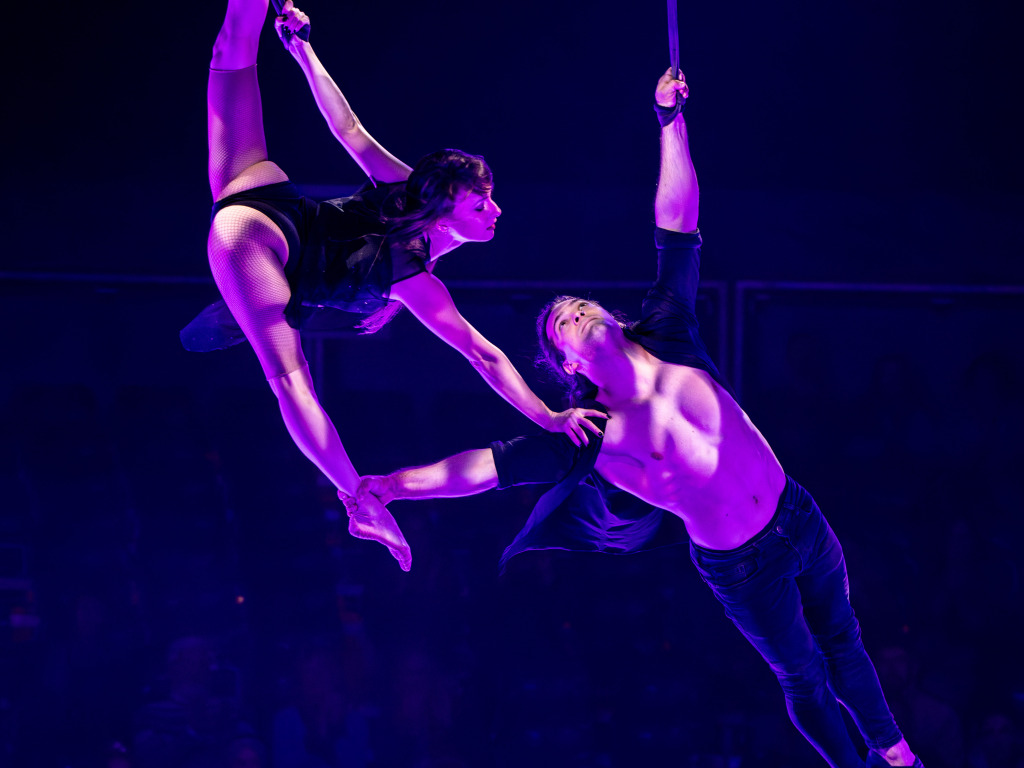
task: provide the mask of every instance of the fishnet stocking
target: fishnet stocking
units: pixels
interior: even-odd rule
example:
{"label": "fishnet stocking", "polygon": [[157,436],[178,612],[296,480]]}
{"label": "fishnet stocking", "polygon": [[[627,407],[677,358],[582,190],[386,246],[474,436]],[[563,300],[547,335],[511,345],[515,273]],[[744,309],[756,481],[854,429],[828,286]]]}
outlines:
{"label": "fishnet stocking", "polygon": [[228,71],[210,70],[208,84],[208,132],[209,150],[208,173],[213,199],[218,200],[226,195],[270,183],[287,180],[287,176],[273,163],[265,162],[268,158],[262,115],[261,99],[255,64],[244,69]]}
{"label": "fishnet stocking", "polygon": [[[283,270],[289,256],[287,241],[279,227],[262,212],[242,205],[229,205],[214,216],[208,239],[208,254],[213,276],[229,310],[254,349],[280,405],[283,420],[297,445],[339,489],[355,494],[359,479],[332,423],[317,400],[302,351],[299,333],[287,324],[283,313],[292,293]],[[262,109],[255,65],[244,66],[255,60],[260,28],[266,15],[267,1],[229,0],[228,12],[214,48],[214,63],[224,69],[210,69],[208,92],[209,180],[214,199],[288,179],[282,170],[268,160],[262,121]],[[407,571],[411,562],[409,547],[389,512],[374,500],[350,527],[353,535],[382,542]]]}
{"label": "fishnet stocking", "polygon": [[289,326],[284,316],[284,310],[291,293],[283,268],[287,255],[287,243],[279,228],[261,212],[242,206],[227,206],[216,215],[208,238],[208,251],[211,270],[218,287],[229,309],[256,353],[268,379],[291,372],[305,365],[298,331]]}
{"label": "fishnet stocking", "polygon": [[[256,352],[267,378],[273,378],[301,368],[305,363],[298,332],[287,324],[283,312],[290,297],[290,289],[282,268],[288,257],[287,243],[280,229],[261,212],[242,206],[229,206],[216,214],[208,240],[208,253],[213,276],[230,311]],[[214,199],[265,184],[287,180],[287,176],[274,164],[268,161],[262,118],[261,100],[255,65],[243,69],[227,71],[210,70],[208,88],[209,177]]]}

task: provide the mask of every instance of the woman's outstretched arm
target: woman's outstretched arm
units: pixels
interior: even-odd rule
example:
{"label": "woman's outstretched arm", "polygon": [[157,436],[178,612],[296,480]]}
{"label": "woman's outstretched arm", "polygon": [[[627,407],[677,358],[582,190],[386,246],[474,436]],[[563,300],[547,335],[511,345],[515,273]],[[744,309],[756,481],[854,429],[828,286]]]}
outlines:
{"label": "woman's outstretched arm", "polygon": [[391,297],[399,300],[433,333],[461,353],[497,393],[535,423],[549,431],[566,433],[576,445],[588,445],[587,431],[600,435],[602,431],[586,417],[606,418],[605,414],[597,410],[582,408],[572,408],[560,413],[553,412],[529,387],[504,353],[480,334],[458,311],[447,289],[439,279],[426,272],[392,285]]}
{"label": "woman's outstretched arm", "polygon": [[295,29],[309,23],[308,17],[288,0],[284,5],[284,15],[275,18],[275,26],[287,49],[297,61],[306,77],[315,100],[332,133],[364,172],[374,181],[387,182],[403,181],[408,178],[411,168],[382,147],[366,130],[353,111],[344,95],[318,58],[309,42],[293,34],[282,34],[282,28]]}

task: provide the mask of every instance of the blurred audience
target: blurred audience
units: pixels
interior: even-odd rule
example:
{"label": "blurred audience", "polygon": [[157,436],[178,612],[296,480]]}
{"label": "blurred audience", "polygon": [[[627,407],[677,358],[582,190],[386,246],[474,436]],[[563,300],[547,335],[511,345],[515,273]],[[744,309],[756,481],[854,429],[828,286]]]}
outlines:
{"label": "blurred audience", "polygon": [[291,701],[274,715],[272,727],[272,746],[275,768],[368,768],[374,757],[370,745],[368,708],[350,694],[345,682],[353,674],[346,674],[346,667],[359,667],[366,658],[352,660],[347,664],[342,655],[342,643],[316,639],[305,646],[299,654],[293,674]]}
{"label": "blurred audience", "polygon": [[[30,402],[39,406],[57,392],[65,402],[45,426],[100,435],[91,449],[66,430],[54,445],[24,414],[13,420],[27,434],[14,454],[39,526],[39,629],[17,646],[9,636],[0,689],[0,764],[17,768],[433,768],[657,765],[816,768],[786,720],[779,690],[697,581],[683,548],[624,559],[545,552],[517,558],[499,580],[494,564],[537,489],[519,488],[481,503],[437,502],[397,513],[419,558],[412,574],[398,574],[384,554],[348,537],[340,511],[323,527],[325,503],[306,473],[286,474],[266,500],[257,482],[241,488],[243,473],[205,469],[193,494],[163,496],[154,464],[165,450],[157,433],[146,436],[145,453],[117,458],[141,440],[133,430],[166,395],[143,387],[115,402],[123,414],[120,443],[102,431],[108,405],[84,385],[41,389]],[[850,365],[816,328],[778,337],[763,381],[745,381],[752,416],[778,448],[783,463],[819,497],[848,554],[853,601],[895,717],[929,768],[1024,768],[1024,736],[1020,728],[1024,676],[1018,646],[1023,618],[1024,397],[1017,350],[961,353],[945,389],[929,374],[928,345],[877,354],[854,384],[839,379]],[[203,404],[182,391],[161,423],[201,421]],[[244,677],[216,651],[233,646],[251,649]],[[168,645],[167,655],[147,687],[141,672],[152,649]],[[58,505],[73,485],[85,487],[82,516]],[[191,463],[198,437],[174,444],[175,467]],[[267,648],[297,648],[282,677]],[[53,444],[72,474],[52,485]],[[328,527],[325,551],[314,564],[307,548]],[[230,455],[261,439],[256,424]],[[265,579],[264,590],[238,588],[246,579]],[[137,578],[143,569],[160,572],[165,583]],[[287,602],[291,609],[278,612],[262,594]],[[117,476],[144,464],[150,475]],[[231,394],[230,401],[243,411],[252,404]],[[285,511],[263,515],[260,503]]]}
{"label": "blurred audience", "polygon": [[1020,729],[1009,714],[997,711],[988,714],[981,718],[975,730],[973,742],[968,757],[969,768],[1024,768],[1024,748],[1022,748],[1022,735]]}
{"label": "blurred audience", "polygon": [[960,718],[951,706],[919,688],[918,681],[920,670],[916,661],[905,648],[897,645],[888,645],[872,653],[878,675],[891,710],[908,741],[919,746],[915,747],[926,765],[936,768],[963,768],[965,757],[964,735]]}
{"label": "blurred audience", "polygon": [[204,637],[188,636],[171,643],[160,687],[164,689],[162,697],[143,706],[137,716],[134,751],[137,768],[221,768],[226,750],[234,739],[252,730],[240,720],[237,675],[229,667],[219,667],[212,643]]}

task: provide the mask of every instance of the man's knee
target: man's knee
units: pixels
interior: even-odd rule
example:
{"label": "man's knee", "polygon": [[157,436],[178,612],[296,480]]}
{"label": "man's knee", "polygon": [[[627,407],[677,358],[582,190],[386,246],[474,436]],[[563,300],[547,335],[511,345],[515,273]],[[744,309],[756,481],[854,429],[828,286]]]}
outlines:
{"label": "man's knee", "polygon": [[773,665],[772,666],[787,699],[795,702],[820,700],[829,695],[828,691],[827,676],[822,658],[816,654],[814,656]]}
{"label": "man's knee", "polygon": [[845,622],[828,634],[816,634],[815,638],[827,662],[832,663],[840,662],[851,655],[863,653],[863,647],[859,623],[856,618],[851,612]]}

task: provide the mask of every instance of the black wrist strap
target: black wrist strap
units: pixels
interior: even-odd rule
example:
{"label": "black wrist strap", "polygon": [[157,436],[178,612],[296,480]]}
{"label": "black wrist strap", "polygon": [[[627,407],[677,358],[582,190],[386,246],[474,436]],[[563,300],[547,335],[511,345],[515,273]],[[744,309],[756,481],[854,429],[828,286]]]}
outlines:
{"label": "black wrist strap", "polygon": [[685,104],[685,100],[680,100],[677,95],[675,104],[670,107],[664,106],[655,102],[654,105],[654,110],[660,125],[663,128],[673,122],[678,115],[684,110]]}

